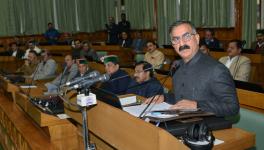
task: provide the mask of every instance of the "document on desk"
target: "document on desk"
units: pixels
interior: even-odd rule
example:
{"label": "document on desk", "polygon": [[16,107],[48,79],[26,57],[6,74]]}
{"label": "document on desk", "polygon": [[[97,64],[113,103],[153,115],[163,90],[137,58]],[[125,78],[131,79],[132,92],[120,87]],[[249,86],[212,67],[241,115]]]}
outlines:
{"label": "document on desk", "polygon": [[[169,109],[171,105],[167,103],[163,102],[164,103],[154,104],[156,103],[151,104],[147,110],[146,111],[146,116],[149,116],[154,115],[155,117],[159,117],[157,113],[152,113],[152,111],[164,110],[168,110]],[[143,111],[146,108],[147,104],[142,104],[140,105],[132,106],[128,107],[124,107],[123,110],[134,116],[139,117],[139,116]],[[169,117],[172,115],[166,114],[161,114],[160,112],[160,116],[161,118],[165,117]]]}
{"label": "document on desk", "polygon": [[35,85],[21,85],[20,88],[37,88],[37,86]]}
{"label": "document on desk", "polygon": [[123,106],[132,104],[137,102],[137,99],[135,95],[131,96],[129,96],[122,98],[120,98],[121,105]]}

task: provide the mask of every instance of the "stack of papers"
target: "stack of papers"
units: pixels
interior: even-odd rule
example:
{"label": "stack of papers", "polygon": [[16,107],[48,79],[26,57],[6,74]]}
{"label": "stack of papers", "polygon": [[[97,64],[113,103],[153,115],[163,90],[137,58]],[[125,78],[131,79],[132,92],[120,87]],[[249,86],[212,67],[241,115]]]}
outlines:
{"label": "stack of papers", "polygon": [[[154,112],[151,111],[166,110],[168,110],[171,106],[170,104],[163,102],[164,103],[154,104],[156,103],[151,104],[147,110],[146,111],[145,116],[159,117],[163,118],[166,117],[166,118],[168,117],[175,116],[175,114],[171,115],[173,114],[166,114]],[[139,116],[143,111],[146,108],[147,104],[141,104],[141,105],[126,107],[123,108],[123,110],[134,116],[139,117]]]}

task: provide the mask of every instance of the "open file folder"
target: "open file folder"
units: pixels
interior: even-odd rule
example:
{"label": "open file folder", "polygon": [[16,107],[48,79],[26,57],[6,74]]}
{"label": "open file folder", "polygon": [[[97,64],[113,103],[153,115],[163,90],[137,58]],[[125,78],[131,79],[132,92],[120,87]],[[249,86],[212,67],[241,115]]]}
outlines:
{"label": "open file folder", "polygon": [[[149,108],[146,110],[145,117],[143,118],[148,118],[152,121],[156,122],[171,121],[169,120],[183,119],[197,117],[207,116],[211,116],[214,114],[212,113],[202,111],[199,109],[179,109],[175,110],[169,109],[171,106],[170,104],[163,102],[164,103],[156,104],[151,104]],[[140,105],[127,107],[124,107],[123,110],[137,117],[139,117],[140,113],[143,111],[146,106],[146,104],[144,104]]]}

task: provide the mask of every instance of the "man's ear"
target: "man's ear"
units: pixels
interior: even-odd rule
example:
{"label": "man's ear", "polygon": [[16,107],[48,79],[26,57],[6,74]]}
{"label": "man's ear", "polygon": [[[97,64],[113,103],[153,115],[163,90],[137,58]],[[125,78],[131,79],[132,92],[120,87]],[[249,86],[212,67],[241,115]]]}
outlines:
{"label": "man's ear", "polygon": [[200,42],[200,37],[198,33],[194,35],[196,36],[195,37],[197,41],[198,46]]}

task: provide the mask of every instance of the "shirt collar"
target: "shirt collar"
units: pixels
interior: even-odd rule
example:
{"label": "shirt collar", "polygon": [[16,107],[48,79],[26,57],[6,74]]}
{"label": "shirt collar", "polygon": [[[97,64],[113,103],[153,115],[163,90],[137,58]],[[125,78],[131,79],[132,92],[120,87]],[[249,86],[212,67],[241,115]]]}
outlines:
{"label": "shirt collar", "polygon": [[202,54],[199,49],[197,52],[193,57],[194,58],[190,58],[192,59],[190,60],[186,63],[184,63],[183,59],[182,61],[182,65],[189,65],[187,66],[191,65],[196,64],[200,57],[201,57]]}

